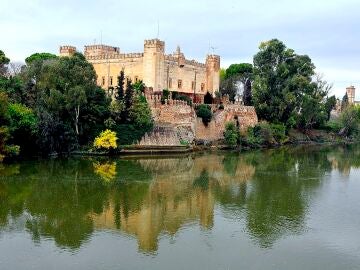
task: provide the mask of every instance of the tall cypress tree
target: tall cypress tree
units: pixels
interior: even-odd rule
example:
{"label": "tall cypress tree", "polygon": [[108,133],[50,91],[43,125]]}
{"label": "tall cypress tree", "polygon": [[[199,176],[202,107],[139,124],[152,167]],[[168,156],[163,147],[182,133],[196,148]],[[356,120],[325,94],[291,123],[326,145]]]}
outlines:
{"label": "tall cypress tree", "polygon": [[248,106],[252,106],[252,101],[251,84],[251,80],[249,79],[247,79],[244,85],[243,101],[244,105]]}
{"label": "tall cypress tree", "polygon": [[125,107],[124,114],[122,119],[126,119],[128,122],[129,118],[129,112],[133,101],[134,91],[134,90],[131,79],[127,79],[126,90],[124,98]]}
{"label": "tall cypress tree", "polygon": [[118,84],[116,88],[116,92],[115,99],[119,101],[123,100],[124,98],[124,83],[125,77],[123,68],[120,72],[120,75],[118,77]]}

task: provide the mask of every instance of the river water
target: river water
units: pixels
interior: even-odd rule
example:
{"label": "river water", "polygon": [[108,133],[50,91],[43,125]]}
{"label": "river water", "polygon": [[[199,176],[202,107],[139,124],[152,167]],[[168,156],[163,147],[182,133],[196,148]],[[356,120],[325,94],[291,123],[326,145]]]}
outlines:
{"label": "river water", "polygon": [[337,269],[360,269],[360,147],[333,147],[303,146],[237,154],[233,153],[209,153],[181,156],[121,158],[80,158],[22,161],[18,163],[0,166],[0,270],[29,269],[192,269]]}

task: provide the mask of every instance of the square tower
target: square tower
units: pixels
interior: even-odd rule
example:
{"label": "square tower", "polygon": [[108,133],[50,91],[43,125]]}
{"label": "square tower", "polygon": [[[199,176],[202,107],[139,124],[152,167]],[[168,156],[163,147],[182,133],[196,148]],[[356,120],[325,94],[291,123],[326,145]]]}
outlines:
{"label": "square tower", "polygon": [[146,86],[153,87],[154,91],[162,91],[166,86],[166,78],[164,70],[165,70],[165,42],[158,39],[153,39],[149,40],[144,40],[144,47],[143,70],[143,80]]}

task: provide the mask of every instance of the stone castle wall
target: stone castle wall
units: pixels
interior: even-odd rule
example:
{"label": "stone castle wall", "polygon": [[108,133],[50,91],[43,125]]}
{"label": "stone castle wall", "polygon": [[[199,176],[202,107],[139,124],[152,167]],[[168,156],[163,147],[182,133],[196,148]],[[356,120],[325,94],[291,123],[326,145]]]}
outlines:
{"label": "stone castle wall", "polygon": [[216,110],[211,122],[206,126],[203,124],[202,119],[197,117],[194,109],[185,102],[177,100],[167,100],[162,104],[160,95],[145,95],[150,106],[155,123],[155,128],[150,134],[146,134],[139,143],[141,145],[180,145],[181,141],[191,143],[195,140],[211,141],[215,141],[223,139],[223,133],[227,122],[233,122],[239,125],[240,130],[245,130],[249,127],[257,124],[258,120],[254,107],[246,106],[239,104],[224,104],[224,110]]}

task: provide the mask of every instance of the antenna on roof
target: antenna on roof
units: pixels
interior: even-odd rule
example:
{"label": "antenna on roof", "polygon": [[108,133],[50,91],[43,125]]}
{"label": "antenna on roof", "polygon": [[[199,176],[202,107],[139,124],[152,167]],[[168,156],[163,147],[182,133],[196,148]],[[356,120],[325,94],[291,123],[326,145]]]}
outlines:
{"label": "antenna on roof", "polygon": [[160,29],[159,20],[157,22],[157,39],[159,39],[159,33]]}
{"label": "antenna on roof", "polygon": [[102,29],[100,32],[100,45],[102,45]]}
{"label": "antenna on roof", "polygon": [[211,46],[211,47],[213,54],[215,54],[215,50],[219,48],[217,47]]}

